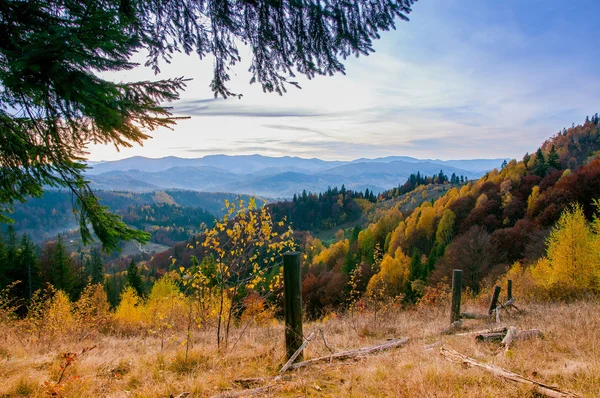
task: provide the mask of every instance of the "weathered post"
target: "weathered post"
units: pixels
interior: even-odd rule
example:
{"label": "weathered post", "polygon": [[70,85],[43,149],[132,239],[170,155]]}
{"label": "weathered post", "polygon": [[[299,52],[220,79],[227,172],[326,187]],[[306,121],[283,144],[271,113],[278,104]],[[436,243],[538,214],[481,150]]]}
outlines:
{"label": "weathered post", "polygon": [[507,283],[507,302],[511,300],[513,298],[512,293],[512,280],[508,280]]}
{"label": "weathered post", "polygon": [[500,294],[501,290],[501,286],[495,286],[493,294],[488,311],[488,315],[489,313],[491,315],[498,305],[498,301]]}
{"label": "weathered post", "polygon": [[[285,330],[286,360],[289,360],[292,356],[301,346],[303,342],[302,315],[301,281],[300,274],[300,253],[296,252],[288,252],[283,255],[284,263],[284,298]],[[300,353],[295,360],[299,361],[303,361],[303,353]]]}
{"label": "weathered post", "polygon": [[463,271],[461,270],[455,269],[453,270],[452,287],[452,293],[451,316],[451,324],[455,322],[460,320],[462,283],[462,277]]}

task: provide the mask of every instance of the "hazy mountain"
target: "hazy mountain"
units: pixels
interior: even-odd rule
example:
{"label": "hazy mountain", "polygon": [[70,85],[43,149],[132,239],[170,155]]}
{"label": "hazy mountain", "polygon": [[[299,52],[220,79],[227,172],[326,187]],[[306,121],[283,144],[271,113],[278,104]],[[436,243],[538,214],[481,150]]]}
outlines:
{"label": "hazy mountain", "polygon": [[269,157],[258,155],[241,155],[237,156],[221,155],[209,155],[201,158],[188,158],[168,157],[155,159],[138,156],[116,161],[96,162],[87,173],[96,175],[112,171],[119,171],[138,170],[150,172],[164,171],[174,167],[193,167],[206,166],[219,168],[229,172],[239,174],[256,173],[266,169],[275,168],[287,171],[294,169],[313,172],[322,170],[348,162],[326,161],[314,158],[310,159],[295,157]]}
{"label": "hazy mountain", "polygon": [[364,191],[366,188],[378,192],[403,184],[411,173],[419,172],[426,175],[438,174],[441,169],[447,176],[453,173],[474,179],[479,177],[492,168],[499,167],[504,159],[450,160],[424,160],[403,156],[395,156],[373,159],[358,159],[350,162],[330,161],[292,157],[269,157],[258,155],[231,156],[223,155],[211,155],[200,158],[190,159],[171,157],[156,159],[136,157],[116,161],[95,163],[86,175],[94,188],[128,190],[141,192],[158,189],[187,189],[205,192],[227,192],[244,193],[275,198],[289,197],[304,190],[315,192],[325,191],[329,187],[345,185],[349,189]]}
{"label": "hazy mountain", "polygon": [[418,171],[422,174],[429,175],[438,174],[440,170],[449,175],[453,173],[471,178],[476,178],[481,175],[457,167],[430,162],[418,162],[418,163],[397,160],[389,162],[369,162],[353,163],[326,170],[327,174],[336,174],[349,177],[366,174],[374,174],[379,173],[406,178],[412,173],[416,173]]}

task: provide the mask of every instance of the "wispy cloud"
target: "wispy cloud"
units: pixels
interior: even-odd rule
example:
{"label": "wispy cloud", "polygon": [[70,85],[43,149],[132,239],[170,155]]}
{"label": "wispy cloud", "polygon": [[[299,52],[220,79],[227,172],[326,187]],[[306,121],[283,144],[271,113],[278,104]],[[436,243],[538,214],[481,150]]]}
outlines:
{"label": "wispy cloud", "polygon": [[241,100],[232,99],[224,100],[191,100],[178,102],[174,107],[174,113],[180,115],[206,117],[210,116],[241,117],[270,118],[303,118],[308,117],[313,118],[331,115],[330,113],[320,110],[308,108],[298,108],[259,106],[249,105],[248,102],[241,102]]}
{"label": "wispy cloud", "polygon": [[318,130],[312,128],[295,126],[290,125],[278,124],[264,124],[263,126],[271,129],[280,130],[294,131],[301,132],[307,132],[316,134],[321,136],[330,138],[331,136]]}

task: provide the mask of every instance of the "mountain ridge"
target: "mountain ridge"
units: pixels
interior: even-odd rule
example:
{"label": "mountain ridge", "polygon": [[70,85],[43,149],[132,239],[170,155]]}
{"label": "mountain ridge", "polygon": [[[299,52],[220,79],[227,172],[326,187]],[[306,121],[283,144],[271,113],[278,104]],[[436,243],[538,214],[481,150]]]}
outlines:
{"label": "mountain ridge", "polygon": [[173,156],[161,158],[150,158],[138,156],[115,161],[94,163],[86,174],[93,187],[105,189],[127,189],[138,192],[160,189],[188,189],[204,192],[223,192],[246,193],[275,198],[291,198],[294,193],[300,193],[304,190],[316,192],[325,191],[328,187],[345,185],[349,189],[363,191],[367,189],[376,193],[389,189],[404,183],[410,174],[419,172],[426,175],[438,174],[440,170],[449,175],[453,173],[472,179],[478,178],[491,169],[498,168],[505,159],[486,159],[442,160],[420,159],[404,156],[392,156],[372,159],[362,158],[349,161],[329,161],[316,158],[305,158],[288,156],[280,157],[272,157],[255,154],[253,155],[209,155],[198,158],[181,158]]}

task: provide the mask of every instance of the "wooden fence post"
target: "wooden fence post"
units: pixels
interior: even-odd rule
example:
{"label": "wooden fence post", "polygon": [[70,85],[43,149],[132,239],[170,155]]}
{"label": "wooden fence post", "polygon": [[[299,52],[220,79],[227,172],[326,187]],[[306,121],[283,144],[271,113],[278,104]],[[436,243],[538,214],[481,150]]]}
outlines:
{"label": "wooden fence post", "polygon": [[462,277],[463,271],[461,270],[455,269],[453,270],[452,287],[452,296],[451,313],[451,317],[450,324],[460,320],[461,303],[462,283]]}
{"label": "wooden fence post", "polygon": [[[301,284],[300,269],[300,253],[296,252],[288,252],[283,255],[284,271],[284,300],[286,359],[289,360],[300,347],[303,343],[302,312]],[[295,360],[299,361],[303,361],[303,353],[300,353]]]}
{"label": "wooden fence post", "polygon": [[507,301],[509,301],[513,298],[512,293],[512,280],[508,280],[507,283]]}
{"label": "wooden fence post", "polygon": [[498,300],[500,295],[501,287],[499,286],[495,286],[491,302],[489,307],[488,312],[491,315],[498,305]]}

